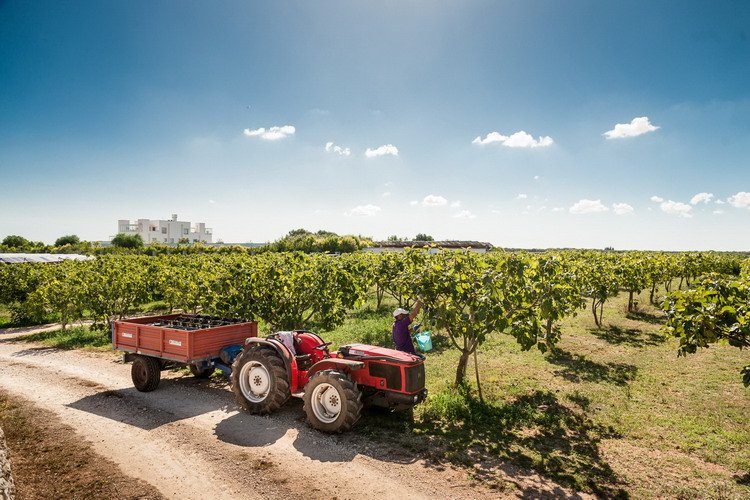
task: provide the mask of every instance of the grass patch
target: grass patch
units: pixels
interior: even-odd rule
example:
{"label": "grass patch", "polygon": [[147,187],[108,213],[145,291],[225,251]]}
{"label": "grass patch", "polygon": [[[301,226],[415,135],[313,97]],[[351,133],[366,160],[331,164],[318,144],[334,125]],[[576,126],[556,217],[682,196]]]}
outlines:
{"label": "grass patch", "polygon": [[36,333],[20,337],[21,341],[41,343],[48,346],[63,349],[95,349],[102,350],[111,348],[111,339],[109,330],[100,330],[92,329],[87,326],[76,326],[71,328]]}

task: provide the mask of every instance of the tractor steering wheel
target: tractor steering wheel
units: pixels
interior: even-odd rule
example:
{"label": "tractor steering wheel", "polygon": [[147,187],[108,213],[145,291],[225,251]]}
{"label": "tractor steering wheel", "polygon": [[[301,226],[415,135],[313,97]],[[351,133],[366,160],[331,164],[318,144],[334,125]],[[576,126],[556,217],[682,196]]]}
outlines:
{"label": "tractor steering wheel", "polygon": [[325,343],[315,346],[314,349],[320,350],[324,350],[328,346],[332,344],[332,342],[325,342]]}

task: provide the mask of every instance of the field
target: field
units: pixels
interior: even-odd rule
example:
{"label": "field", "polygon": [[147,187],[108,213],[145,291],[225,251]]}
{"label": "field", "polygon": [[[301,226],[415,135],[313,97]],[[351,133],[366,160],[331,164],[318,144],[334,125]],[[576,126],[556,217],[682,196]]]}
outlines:
{"label": "field", "polygon": [[[386,414],[367,413],[353,432],[375,442],[386,444],[404,455],[424,458],[437,466],[448,464],[460,467],[476,481],[510,495],[529,486],[519,484],[517,478],[534,471],[572,489],[607,496],[702,498],[740,498],[750,496],[750,427],[746,417],[750,412],[750,393],[742,385],[737,371],[748,362],[747,352],[727,346],[715,346],[689,357],[677,357],[677,340],[662,334],[663,312],[650,305],[646,291],[639,296],[639,311],[627,314],[627,294],[620,294],[605,303],[603,328],[597,328],[588,308],[563,321],[561,339],[553,352],[522,351],[510,335],[494,334],[479,348],[477,357],[485,402],[478,401],[473,363],[469,366],[467,387],[456,391],[451,386],[458,355],[444,335],[436,331],[433,337],[435,349],[427,355],[427,384],[431,395],[407,420]],[[350,312],[342,325],[321,334],[335,346],[356,341],[390,346],[390,310],[396,304],[386,301],[378,311],[370,299],[363,306]],[[27,339],[67,348],[90,346],[106,349],[107,338],[83,326],[68,330],[36,335]]]}

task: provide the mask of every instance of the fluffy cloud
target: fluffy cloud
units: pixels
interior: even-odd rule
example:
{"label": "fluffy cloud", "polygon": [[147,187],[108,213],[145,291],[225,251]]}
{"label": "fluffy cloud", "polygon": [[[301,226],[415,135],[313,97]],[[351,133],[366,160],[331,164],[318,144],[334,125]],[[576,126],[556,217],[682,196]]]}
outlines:
{"label": "fluffy cloud", "polygon": [[387,144],[374,149],[368,147],[365,153],[366,157],[370,158],[388,155],[398,156],[398,148],[391,144]]}
{"label": "fluffy cloud", "polygon": [[450,207],[455,208],[461,207],[461,201],[459,200],[455,200],[457,201],[453,201],[450,205]]}
{"label": "fluffy cloud", "polygon": [[515,199],[520,200],[529,198],[528,197],[528,195],[524,193],[521,193],[517,195]]}
{"label": "fluffy cloud", "polygon": [[665,200],[663,198],[655,195],[653,196],[651,196],[650,200],[653,202],[657,203],[661,203]]}
{"label": "fluffy cloud", "polygon": [[499,143],[506,147],[517,148],[528,148],[547,147],[553,144],[553,139],[548,136],[540,137],[535,140],[533,136],[522,130],[514,133],[510,136],[506,136],[494,131],[487,134],[483,140],[479,135],[472,142],[472,144],[486,145],[493,143]]}
{"label": "fluffy cloud", "polygon": [[336,145],[332,142],[327,142],[325,146],[325,151],[334,153],[338,154],[342,156],[351,156],[351,151],[349,147],[343,148],[340,146]]}
{"label": "fluffy cloud", "polygon": [[294,126],[288,125],[283,126],[276,126],[268,128],[263,127],[256,129],[244,129],[244,135],[250,137],[259,137],[264,140],[269,140],[271,141],[283,139],[295,134],[296,130]]}
{"label": "fluffy cloud", "polygon": [[616,215],[625,215],[633,212],[634,210],[632,206],[626,203],[614,203],[612,206],[613,210]]}
{"label": "fluffy cloud", "polygon": [[381,211],[380,207],[370,204],[366,205],[361,205],[357,206],[350,210],[345,213],[345,215],[350,216],[374,216]]}
{"label": "fluffy cloud", "polygon": [[452,216],[455,218],[459,218],[472,219],[476,217],[477,216],[473,214],[468,210],[463,210]]}
{"label": "fluffy cloud", "polygon": [[570,207],[569,211],[573,214],[583,214],[605,212],[609,210],[607,207],[602,204],[600,200],[594,200],[582,199]]}
{"label": "fluffy cloud", "polygon": [[424,206],[445,206],[448,202],[444,197],[436,195],[428,195],[423,199],[422,204]]}
{"label": "fluffy cloud", "polygon": [[660,128],[659,126],[655,126],[650,123],[649,118],[644,116],[635,118],[628,124],[616,124],[613,130],[608,131],[603,134],[607,139],[633,137],[654,131]]}
{"label": "fluffy cloud", "polygon": [[739,192],[732,196],[727,199],[728,203],[737,208],[750,208],[750,193],[746,192]]}
{"label": "fluffy cloud", "polygon": [[560,212],[564,211],[564,208],[562,207],[555,207],[550,210],[553,212]]}
{"label": "fluffy cloud", "polygon": [[690,203],[692,205],[696,205],[699,203],[704,202],[702,203],[707,203],[712,199],[714,195],[712,193],[702,192],[695,195],[691,198]]}
{"label": "fluffy cloud", "polygon": [[720,205],[722,205],[726,203],[724,201],[720,199],[716,199],[714,203]]}
{"label": "fluffy cloud", "polygon": [[683,217],[692,217],[691,211],[692,207],[684,203],[669,200],[661,203],[659,208],[664,212],[673,215],[677,215]]}

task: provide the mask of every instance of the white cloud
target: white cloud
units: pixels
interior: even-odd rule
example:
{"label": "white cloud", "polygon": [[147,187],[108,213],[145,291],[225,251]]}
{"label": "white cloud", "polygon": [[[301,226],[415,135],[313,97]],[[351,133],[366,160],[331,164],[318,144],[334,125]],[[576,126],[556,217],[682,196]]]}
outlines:
{"label": "white cloud", "polygon": [[424,206],[445,206],[448,202],[444,197],[436,195],[428,195],[423,199],[422,204]]}
{"label": "white cloud", "polygon": [[351,151],[349,147],[343,148],[340,146],[336,145],[332,142],[327,142],[325,146],[325,152],[332,152],[338,154],[342,156],[351,156]]}
{"label": "white cloud", "polygon": [[583,214],[605,212],[609,210],[607,207],[602,204],[600,200],[594,200],[582,199],[569,208],[570,213],[577,214]]}
{"label": "white cloud", "polygon": [[677,215],[683,217],[692,217],[691,210],[692,210],[692,206],[679,202],[675,202],[671,200],[660,203],[660,209],[664,212],[673,215]]}
{"label": "white cloud", "polygon": [[724,211],[719,209],[718,210],[714,210],[713,213],[715,215],[720,215],[724,213]]}
{"label": "white cloud", "polygon": [[282,139],[295,134],[296,130],[294,126],[288,125],[283,126],[276,126],[268,128],[261,127],[257,129],[244,129],[244,135],[250,137],[259,137],[264,140],[270,140],[272,141]]}
{"label": "white cloud", "polygon": [[724,201],[720,199],[716,199],[714,203],[720,205],[722,205],[726,203]]}
{"label": "white cloud", "polygon": [[494,131],[487,134],[483,140],[479,135],[472,142],[472,144],[486,145],[497,142],[507,147],[516,148],[528,148],[547,147],[553,144],[553,139],[547,135],[534,140],[533,136],[522,130],[514,133],[510,136],[506,136]]}
{"label": "white cloud", "polygon": [[384,192],[382,195],[382,197],[387,197],[391,196],[391,192]]}
{"label": "white cloud", "polygon": [[634,208],[630,205],[626,203],[614,203],[612,206],[613,210],[616,215],[625,215],[633,212]]}
{"label": "white cloud", "polygon": [[553,212],[560,212],[564,211],[564,208],[562,207],[555,207],[550,210]]}
{"label": "white cloud", "polygon": [[695,195],[691,198],[690,203],[691,205],[695,205],[701,202],[706,203],[707,203],[712,199],[714,195],[712,193],[702,192]]}
{"label": "white cloud", "polygon": [[366,205],[361,205],[357,206],[350,210],[345,213],[345,215],[350,216],[374,216],[381,211],[380,207],[370,204]]}
{"label": "white cloud", "polygon": [[515,199],[519,200],[523,199],[527,199],[528,197],[528,195],[524,193],[521,193],[517,195]]}
{"label": "white cloud", "polygon": [[399,156],[398,155],[399,152],[397,147],[391,144],[387,144],[374,149],[368,147],[364,155],[369,158],[387,155]]}
{"label": "white cloud", "polygon": [[608,131],[603,134],[607,139],[633,137],[654,131],[660,128],[659,126],[655,126],[650,123],[649,118],[644,116],[635,118],[628,124],[616,124],[613,130]]}
{"label": "white cloud", "polygon": [[746,192],[739,192],[734,195],[729,197],[727,200],[728,203],[737,208],[750,208],[750,193]]}
{"label": "white cloud", "polygon": [[209,198],[208,203],[213,204],[217,203],[212,199],[210,199]]}
{"label": "white cloud", "polygon": [[414,206],[418,205],[418,201],[416,200],[412,200],[411,202],[410,200],[410,205],[413,206]]}
{"label": "white cloud", "polygon": [[461,207],[461,202],[460,200],[456,200],[450,204],[450,207],[455,208]]}
{"label": "white cloud", "polygon": [[665,200],[663,198],[655,195],[653,196],[651,196],[650,200],[653,202],[657,203],[661,203]]}
{"label": "white cloud", "polygon": [[471,219],[476,218],[476,215],[472,214],[469,210],[463,210],[452,216],[455,218],[462,218]]}
{"label": "white cloud", "polygon": [[533,179],[535,180],[539,180],[540,178],[540,176],[538,175],[534,175]]}

